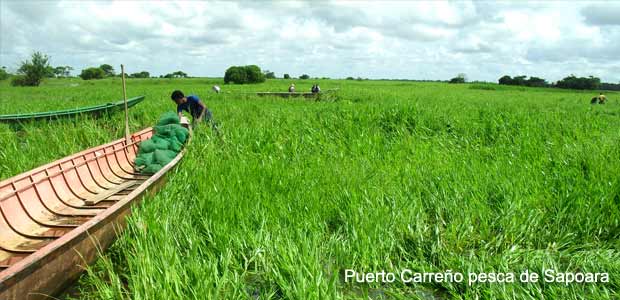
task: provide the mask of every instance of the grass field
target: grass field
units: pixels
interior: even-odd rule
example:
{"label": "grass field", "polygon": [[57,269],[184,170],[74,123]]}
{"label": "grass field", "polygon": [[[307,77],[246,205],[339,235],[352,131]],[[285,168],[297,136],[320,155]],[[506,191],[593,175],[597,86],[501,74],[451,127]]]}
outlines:
{"label": "grass field", "polygon": [[[369,81],[319,80],[322,89],[341,88],[335,100],[323,102],[261,98],[241,93],[253,91],[284,91],[291,81],[273,80],[260,85],[222,86],[225,93],[218,95],[208,91],[219,79],[129,79],[128,96],[146,95],[146,100],[131,109],[131,126],[135,130],[154,124],[161,113],[175,108],[168,95],[175,89],[201,96],[220,124],[221,137],[205,126],[199,128],[183,160],[164,189],[154,197],[146,199],[130,218],[128,230],[80,281],[81,297],[96,299],[564,299],[620,299],[620,94],[608,92],[609,104],[592,106],[588,103],[594,92],[507,87],[491,85]],[[83,116],[76,119],[12,125],[0,124],[0,178],[6,178],[77,151],[121,137],[123,114],[119,112],[99,119]],[[560,272],[608,272],[609,283],[466,283],[345,283],[345,268],[365,272],[411,270],[415,272],[515,272],[550,269]],[[0,81],[0,114],[76,107],[121,99],[120,79],[89,81],[52,79],[39,88],[13,88]],[[298,90],[309,90],[314,81],[297,81]]]}

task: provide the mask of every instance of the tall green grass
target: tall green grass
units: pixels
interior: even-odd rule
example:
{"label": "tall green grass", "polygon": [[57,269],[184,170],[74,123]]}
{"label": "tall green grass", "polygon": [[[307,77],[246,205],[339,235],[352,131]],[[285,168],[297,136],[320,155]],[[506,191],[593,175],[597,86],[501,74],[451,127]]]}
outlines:
{"label": "tall green grass", "polygon": [[[371,81],[367,82],[319,81],[323,89],[340,86],[338,102],[318,102],[252,97],[241,92],[285,89],[290,81],[269,81],[263,85],[223,86],[231,94],[207,94],[211,80],[150,80],[129,82],[131,93],[147,94],[147,102],[132,108],[133,128],[150,125],[160,112],[174,108],[168,94],[178,88],[201,95],[220,123],[220,137],[207,127],[199,128],[182,163],[174,170],[166,187],[154,197],[147,198],[130,218],[127,231],[81,280],[81,297],[92,299],[573,299],[618,299],[620,288],[620,126],[618,94],[610,94],[610,104],[591,106],[584,94],[542,89],[508,90],[479,90],[460,85]],[[396,271],[407,268],[415,271],[504,272],[551,268],[561,271],[609,272],[610,283],[562,285],[557,283],[501,284],[434,283],[417,285],[344,283],[343,269],[363,271]],[[31,131],[25,139],[29,143],[44,143],[45,136],[69,140],[70,147],[84,147],[122,135],[122,114],[106,118],[24,125]],[[48,151],[19,152],[20,142],[5,139],[2,146],[4,177],[29,169],[31,165],[75,150],[50,145]],[[111,97],[106,81],[94,88]]]}

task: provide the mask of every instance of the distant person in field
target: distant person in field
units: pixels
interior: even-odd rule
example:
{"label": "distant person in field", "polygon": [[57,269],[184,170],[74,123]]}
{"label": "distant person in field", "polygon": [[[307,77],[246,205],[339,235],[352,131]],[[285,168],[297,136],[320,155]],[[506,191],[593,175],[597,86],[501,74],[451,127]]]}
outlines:
{"label": "distant person in field", "polygon": [[597,98],[598,98],[598,103],[601,104],[605,104],[605,103],[607,99],[605,95],[601,92]]}
{"label": "distant person in field", "polygon": [[222,89],[218,86],[220,85],[214,85],[212,88],[212,89],[214,92],[219,94],[221,90]]}
{"label": "distant person in field", "polygon": [[318,93],[320,92],[320,88],[318,84],[314,84],[316,85],[313,85],[312,90],[311,88],[312,93]]}
{"label": "distant person in field", "polygon": [[291,83],[291,84],[288,89],[289,93],[294,93],[295,91],[295,87],[294,83]]}
{"label": "distant person in field", "polygon": [[206,122],[211,122],[212,117],[212,113],[200,99],[195,95],[185,96],[182,91],[176,90],[171,94],[171,98],[177,105],[177,111],[179,118],[183,116],[183,111],[188,112],[192,117],[192,123],[194,127],[206,118]]}

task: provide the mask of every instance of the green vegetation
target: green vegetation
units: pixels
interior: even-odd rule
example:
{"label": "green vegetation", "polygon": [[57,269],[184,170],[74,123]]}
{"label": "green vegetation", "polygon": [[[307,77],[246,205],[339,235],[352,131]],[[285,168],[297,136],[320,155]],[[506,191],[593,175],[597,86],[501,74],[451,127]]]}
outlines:
{"label": "green vegetation", "polygon": [[9,78],[10,76],[10,74],[6,71],[6,67],[2,66],[4,67],[0,68],[0,80],[5,80]]}
{"label": "green vegetation", "polygon": [[59,66],[54,68],[53,67],[53,72],[54,76],[61,78],[64,77],[68,77],[70,76],[70,72],[74,69],[70,66]]}
{"label": "green vegetation", "polygon": [[[162,112],[174,109],[168,95],[176,88],[201,97],[220,123],[218,137],[206,125],[198,129],[181,164],[173,172],[168,183],[157,195],[147,198],[128,220],[128,230],[81,280],[82,297],[93,299],[336,299],[618,299],[620,286],[620,93],[608,93],[609,104],[592,106],[588,103],[594,92],[503,86],[433,83],[391,81],[317,80],[323,89],[340,87],[338,99],[332,103],[253,96],[249,91],[286,90],[291,80],[271,80],[259,85],[227,85],[223,94],[210,93],[210,86],[222,83],[221,79],[129,80],[128,97],[144,94],[147,100],[131,109],[131,127],[136,130],[154,124]],[[99,119],[86,118],[0,126],[0,178],[6,178],[71,153],[123,136],[123,114],[112,114]],[[609,283],[565,285],[561,283],[499,284],[436,283],[418,284],[344,283],[344,270],[438,272],[520,272],[527,269],[539,272],[544,268],[565,272],[609,272]],[[45,107],[66,108],[121,99],[120,78],[111,78],[92,82],[63,79],[48,80],[39,88],[15,89],[0,81],[2,113],[41,110]],[[299,90],[309,90],[312,83],[295,82]]]}
{"label": "green vegetation", "polygon": [[111,77],[116,75],[113,66],[112,66],[108,64],[103,64],[99,66],[99,69],[101,69],[106,77]]}
{"label": "green vegetation", "polygon": [[103,69],[99,68],[91,67],[92,68],[87,68],[82,70],[81,74],[78,76],[84,80],[103,79],[106,75],[105,71]]}
{"label": "green vegetation", "polygon": [[455,77],[449,80],[449,83],[454,84],[458,84],[467,82],[466,81],[466,75],[462,73],[460,74],[459,74]]}
{"label": "green vegetation", "polygon": [[12,78],[11,83],[14,86],[39,86],[44,77],[52,75],[52,68],[49,64],[50,57],[46,55],[39,52],[34,52],[32,55],[30,60],[23,61],[17,72],[18,75]]}
{"label": "green vegetation", "polygon": [[586,77],[579,77],[572,75],[566,77],[554,83],[550,84],[544,79],[532,76],[528,80],[526,75],[516,76],[513,78],[508,75],[504,75],[497,81],[501,85],[510,85],[534,87],[553,87],[565,89],[584,90],[593,90],[597,89],[610,90],[620,90],[620,84],[608,83],[602,83],[600,78],[592,76]]}
{"label": "green vegetation", "polygon": [[160,76],[160,78],[186,78],[188,77],[187,73],[184,72],[179,70],[180,71],[174,71],[176,72],[165,74],[167,75]]}
{"label": "green vegetation", "polygon": [[586,90],[599,89],[601,82],[599,78],[591,76],[586,78],[587,77],[576,77],[575,75],[571,75],[563,79],[558,81],[555,86],[562,88],[573,89]]}
{"label": "green vegetation", "polygon": [[263,73],[265,77],[265,79],[275,79],[276,77],[275,72],[269,71],[270,70],[265,70]]}
{"label": "green vegetation", "polygon": [[237,84],[260,83],[265,82],[265,74],[262,73],[260,67],[253,65],[249,65],[245,66],[233,66],[228,68],[225,73],[224,80],[225,84],[232,83]]}
{"label": "green vegetation", "polygon": [[498,80],[499,84],[504,85],[516,85],[520,86],[541,87],[545,87],[549,85],[546,80],[536,77],[531,76],[528,80],[526,76],[516,76],[513,78],[507,75],[505,75]]}
{"label": "green vegetation", "polygon": [[150,77],[150,73],[146,71],[140,71],[142,72],[133,73],[129,76],[132,78],[148,78]]}

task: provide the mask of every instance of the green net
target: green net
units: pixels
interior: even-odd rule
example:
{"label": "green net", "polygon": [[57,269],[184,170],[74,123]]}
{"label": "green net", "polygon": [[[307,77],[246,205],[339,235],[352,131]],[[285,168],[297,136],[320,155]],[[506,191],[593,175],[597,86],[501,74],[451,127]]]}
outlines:
{"label": "green net", "polygon": [[152,164],[153,160],[153,154],[151,151],[150,153],[146,153],[140,154],[136,157],[135,162],[136,165],[140,167],[144,167],[148,165]]}
{"label": "green net", "polygon": [[186,128],[181,126],[177,126],[175,129],[176,136],[178,141],[182,144],[186,141],[189,134],[189,130]]}
{"label": "green net", "polygon": [[155,134],[157,134],[159,136],[168,138],[172,137],[176,137],[175,134],[175,130],[174,132],[173,126],[178,126],[174,124],[170,124],[168,125],[163,125],[155,126],[154,129]]}
{"label": "green net", "polygon": [[177,141],[181,143],[184,143],[189,133],[188,129],[185,128],[176,124],[168,124],[166,125],[159,125],[154,127],[155,133],[159,136],[168,138],[171,137],[176,137]]}
{"label": "green net", "polygon": [[166,150],[169,148],[170,144],[169,138],[165,137],[162,137],[156,134],[150,139],[153,141],[155,148],[155,150],[159,149],[160,150]]}
{"label": "green net", "polygon": [[156,148],[155,144],[151,139],[144,141],[139,144],[139,152],[140,154],[145,153],[152,153]]}
{"label": "green net", "polygon": [[183,144],[176,140],[176,136],[170,143],[169,149],[175,152],[180,152],[180,151],[182,148]]}
{"label": "green net", "polygon": [[174,159],[182,149],[184,144],[188,137],[190,131],[180,125],[178,116],[172,112],[167,112],[162,115],[154,129],[154,134],[150,139],[143,141],[139,144],[139,149],[138,154],[134,162],[137,170],[144,174],[154,174]]}
{"label": "green net", "polygon": [[141,170],[141,173],[146,174],[153,174],[160,170],[163,166],[159,164],[156,163],[152,163]]}
{"label": "green net", "polygon": [[158,125],[178,124],[180,123],[180,121],[178,115],[173,112],[167,112],[163,114],[162,115],[157,124]]}

